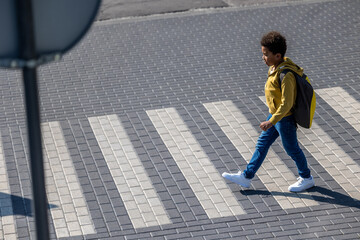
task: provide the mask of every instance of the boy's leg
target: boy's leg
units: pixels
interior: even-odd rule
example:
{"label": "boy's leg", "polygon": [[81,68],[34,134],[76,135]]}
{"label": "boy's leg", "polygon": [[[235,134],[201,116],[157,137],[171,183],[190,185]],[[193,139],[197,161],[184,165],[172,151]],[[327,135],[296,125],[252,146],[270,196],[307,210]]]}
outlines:
{"label": "boy's leg", "polygon": [[306,158],[302,150],[299,146],[297,136],[297,127],[295,122],[292,116],[289,116],[284,118],[277,123],[275,127],[279,133],[284,147],[288,155],[295,161],[300,177],[305,178],[309,178],[311,177],[310,173],[310,169],[308,167]]}
{"label": "boy's leg", "polygon": [[250,188],[251,180],[257,171],[260,167],[265,158],[269,148],[271,145],[279,135],[276,130],[274,126],[267,130],[268,131],[263,131],[258,139],[258,141],[253,155],[246,169],[242,173],[240,172],[233,174],[225,172],[221,175],[225,178],[246,188]]}
{"label": "boy's leg", "polygon": [[[255,150],[251,159],[244,172],[245,177],[249,179],[252,179],[260,167],[264,160],[267,154],[270,147],[277,138],[279,134],[274,126],[272,127],[266,131],[262,131],[260,136],[258,139]],[[271,118],[271,114],[267,119],[267,120]]]}
{"label": "boy's leg", "polygon": [[303,152],[299,146],[296,131],[297,129],[296,124],[292,116],[284,118],[280,121],[275,126],[281,137],[283,145],[288,155],[295,161],[300,177],[297,182],[289,186],[288,190],[294,192],[300,192],[308,189],[314,186],[315,183],[310,173],[310,169],[308,167],[306,158]]}
{"label": "boy's leg", "polygon": [[[274,126],[267,130],[268,131],[263,131],[258,139],[254,153],[246,169],[242,173],[240,172],[233,174],[225,172],[221,175],[225,178],[242,186],[246,188],[250,187],[251,180],[254,176],[257,171],[260,167],[266,156],[269,148],[279,135],[275,127]],[[270,114],[267,120],[271,118]]]}

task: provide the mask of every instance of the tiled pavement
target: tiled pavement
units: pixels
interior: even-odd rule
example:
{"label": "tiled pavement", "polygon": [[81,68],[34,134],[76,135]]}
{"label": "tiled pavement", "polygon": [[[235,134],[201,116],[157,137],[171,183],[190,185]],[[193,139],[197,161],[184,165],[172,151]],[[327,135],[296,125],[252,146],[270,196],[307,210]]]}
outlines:
{"label": "tiled pavement", "polygon": [[[51,236],[55,239],[314,239],[360,239],[360,121],[360,71],[357,67],[360,63],[360,0],[339,1],[315,1],[275,6],[187,13],[97,23],[84,41],[61,61],[44,66],[39,69],[45,160]],[[262,62],[259,40],[263,33],[273,29],[281,30],[288,38],[289,45],[288,56],[305,68],[316,90],[318,103],[313,127],[309,130],[299,129],[298,136],[318,186],[307,192],[295,194],[287,192],[287,186],[297,179],[296,167],[283,150],[280,140],[275,143],[252,185],[252,190],[245,190],[221,178],[221,172],[243,169],[250,157],[259,132],[258,123],[266,118],[266,109],[262,97],[267,68]],[[1,70],[0,79],[1,102],[0,181],[0,239],[34,239],[34,223],[31,214],[31,191],[21,79],[18,71]]]}

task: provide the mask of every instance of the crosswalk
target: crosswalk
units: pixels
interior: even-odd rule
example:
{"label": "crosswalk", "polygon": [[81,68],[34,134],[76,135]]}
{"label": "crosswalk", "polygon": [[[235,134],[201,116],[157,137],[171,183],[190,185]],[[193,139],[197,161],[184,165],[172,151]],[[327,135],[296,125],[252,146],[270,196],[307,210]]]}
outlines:
{"label": "crosswalk", "polygon": [[[132,225],[136,229],[172,224],[171,215],[161,199],[148,174],[126,129],[117,115],[107,115],[87,118],[90,126],[121,198]],[[227,217],[247,214],[246,209],[229,186],[230,183],[225,181],[181,116],[175,108],[165,108],[163,109],[147,110],[146,114],[169,153],[209,219]],[[49,203],[55,206],[50,211],[55,232],[58,238],[84,235],[96,233],[96,228],[90,213],[91,213],[67,146],[66,140],[59,122],[48,122],[43,124],[44,156],[48,197]],[[310,130],[299,129],[299,141],[351,198],[360,199],[360,168],[353,158],[344,151],[316,121]],[[231,100],[204,103],[203,106],[245,161],[250,161],[259,134],[247,118]],[[271,148],[267,157],[259,171],[257,176],[282,209],[288,209],[320,205],[309,193],[296,194],[288,193],[287,187],[296,180],[296,176]],[[324,100],[359,133],[360,129],[360,103],[341,88],[318,89],[317,94]],[[16,239],[16,222],[12,213],[11,191],[6,170],[6,164],[1,140],[0,143],[0,193],[4,193],[0,196],[0,239]]]}

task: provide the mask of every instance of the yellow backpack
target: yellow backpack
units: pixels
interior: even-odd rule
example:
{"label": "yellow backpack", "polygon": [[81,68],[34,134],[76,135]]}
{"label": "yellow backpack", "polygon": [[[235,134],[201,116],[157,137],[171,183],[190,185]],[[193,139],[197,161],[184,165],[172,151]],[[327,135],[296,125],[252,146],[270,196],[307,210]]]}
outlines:
{"label": "yellow backpack", "polygon": [[311,128],[312,122],[314,116],[316,105],[316,99],[315,92],[312,86],[308,77],[304,73],[301,77],[295,72],[289,69],[284,69],[280,74],[280,88],[281,86],[281,82],[286,74],[290,72],[293,74],[296,80],[297,90],[297,95],[293,109],[294,118],[299,126],[306,128]]}

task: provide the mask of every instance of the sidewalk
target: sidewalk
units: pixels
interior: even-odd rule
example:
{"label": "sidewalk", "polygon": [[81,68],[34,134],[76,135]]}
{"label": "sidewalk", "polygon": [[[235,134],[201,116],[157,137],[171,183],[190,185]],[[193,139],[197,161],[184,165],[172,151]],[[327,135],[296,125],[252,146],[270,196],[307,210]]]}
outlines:
{"label": "sidewalk", "polygon": [[[44,140],[44,149],[51,235],[52,239],[315,239],[360,239],[360,84],[360,71],[357,67],[360,63],[360,2],[356,0],[342,0],[272,5],[267,7],[226,8],[97,22],[87,37],[61,61],[43,66],[39,69],[39,79]],[[267,116],[267,109],[263,101],[263,91],[267,68],[262,62],[258,39],[268,30],[279,30],[288,38],[288,55],[294,62],[304,67],[317,92],[317,108],[313,126],[310,130],[299,129],[298,135],[317,185],[307,192],[296,194],[287,192],[288,185],[296,181],[296,167],[284,151],[280,140],[274,143],[250,190],[246,190],[221,178],[222,172],[243,169],[250,158],[260,131],[258,125]],[[16,71],[1,70],[0,87],[2,114],[0,118],[1,133],[0,144],[0,239],[34,239],[34,223],[30,208],[32,198],[27,150],[27,137],[20,77]],[[277,12],[281,12],[286,22],[271,22]]]}
{"label": "sidewalk", "polygon": [[288,3],[305,2],[308,0],[199,0],[195,1],[191,0],[103,0],[99,15],[97,16],[98,20],[104,20],[121,18],[132,17],[147,16],[151,15],[171,13],[191,11],[202,9],[226,8],[250,6],[268,5],[282,3]]}

